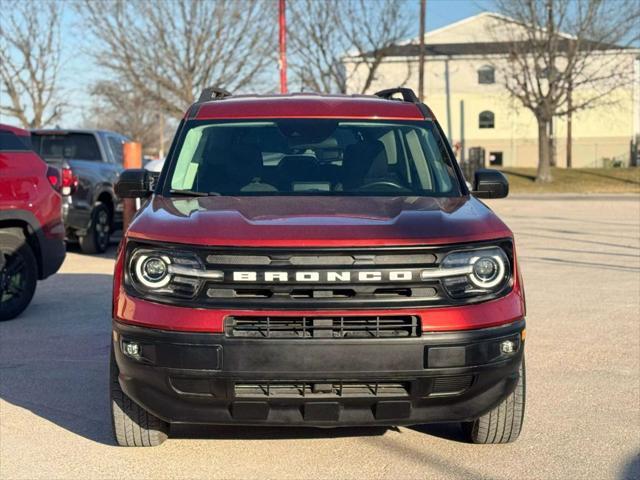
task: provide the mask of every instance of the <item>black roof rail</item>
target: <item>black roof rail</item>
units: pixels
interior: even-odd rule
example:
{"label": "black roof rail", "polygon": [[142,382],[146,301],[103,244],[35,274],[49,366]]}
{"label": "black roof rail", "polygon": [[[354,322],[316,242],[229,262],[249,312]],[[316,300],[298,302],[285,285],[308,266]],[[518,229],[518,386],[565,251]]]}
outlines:
{"label": "black roof rail", "polygon": [[399,100],[392,97],[396,94],[401,94],[402,98],[402,101],[406,102],[415,103],[420,103],[419,99],[411,88],[401,87],[397,87],[378,91],[373,95],[387,100]]}
{"label": "black roof rail", "polygon": [[197,102],[198,103],[206,102],[208,101],[224,99],[224,98],[232,96],[231,92],[219,87],[211,86],[213,87],[208,87],[203,89]]}

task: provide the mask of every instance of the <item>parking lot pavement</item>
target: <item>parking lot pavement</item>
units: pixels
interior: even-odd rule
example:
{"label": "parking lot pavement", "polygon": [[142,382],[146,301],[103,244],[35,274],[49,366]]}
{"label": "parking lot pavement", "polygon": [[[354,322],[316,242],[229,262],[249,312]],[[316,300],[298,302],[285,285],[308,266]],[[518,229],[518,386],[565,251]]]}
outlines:
{"label": "parking lot pavement", "polygon": [[527,406],[523,434],[515,444],[499,446],[475,446],[462,443],[457,425],[381,429],[197,428],[176,428],[171,439],[155,449],[128,449],[115,447],[111,439],[107,398],[112,254],[94,258],[71,252],[60,274],[39,284],[33,304],[20,319],[0,324],[0,479],[138,478],[496,478],[513,479],[640,478],[640,201],[639,197],[552,198],[546,199],[515,198],[491,203],[515,232],[527,290],[528,310],[527,361]]}

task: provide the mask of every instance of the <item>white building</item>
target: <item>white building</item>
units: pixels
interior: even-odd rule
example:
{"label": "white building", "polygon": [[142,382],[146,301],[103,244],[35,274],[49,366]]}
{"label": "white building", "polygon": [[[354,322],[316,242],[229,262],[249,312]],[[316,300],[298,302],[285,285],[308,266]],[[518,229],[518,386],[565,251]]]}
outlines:
{"label": "white building", "polygon": [[[496,38],[509,38],[509,34],[500,35],[500,29],[514,27],[497,14],[483,13],[433,31],[426,34],[425,100],[434,112],[444,130],[454,144],[463,141],[467,155],[471,147],[485,148],[487,164],[521,167],[536,167],[538,158],[537,125],[534,115],[509,94],[499,81],[498,74],[489,64],[495,65],[507,60],[508,42],[498,42]],[[628,162],[632,140],[640,134],[640,49],[624,50],[624,67],[635,73],[633,82],[610,93],[606,99],[608,104],[573,114],[572,133],[573,167],[599,167],[615,161]],[[418,40],[394,48],[379,67],[375,80],[367,93],[394,86],[403,85],[418,91]],[[565,166],[567,125],[566,117],[554,120],[555,160],[558,166]],[[357,70],[355,62],[346,57],[345,66],[350,77],[349,91],[356,91],[365,74]],[[603,50],[599,54],[603,60],[609,55],[620,55],[620,50],[612,51]],[[585,94],[576,88],[574,96]]]}

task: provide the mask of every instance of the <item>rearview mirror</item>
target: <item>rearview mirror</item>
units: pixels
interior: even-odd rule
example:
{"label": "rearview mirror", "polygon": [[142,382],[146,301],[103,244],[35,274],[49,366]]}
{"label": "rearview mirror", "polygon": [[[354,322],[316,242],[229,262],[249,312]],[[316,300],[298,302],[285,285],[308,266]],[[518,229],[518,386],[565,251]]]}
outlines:
{"label": "rearview mirror", "polygon": [[145,198],[152,194],[157,175],[144,169],[129,169],[122,172],[118,181],[115,186],[115,192],[118,197],[123,198]]}
{"label": "rearview mirror", "polygon": [[508,180],[502,172],[496,170],[486,169],[480,169],[475,172],[474,179],[474,187],[472,193],[475,196],[479,198],[503,198],[507,196],[509,192],[509,187]]}

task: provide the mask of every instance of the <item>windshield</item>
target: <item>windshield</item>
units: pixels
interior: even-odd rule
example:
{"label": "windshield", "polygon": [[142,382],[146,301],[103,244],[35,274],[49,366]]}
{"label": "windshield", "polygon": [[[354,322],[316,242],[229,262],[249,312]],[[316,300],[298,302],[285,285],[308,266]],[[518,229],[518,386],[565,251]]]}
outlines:
{"label": "windshield", "polygon": [[460,190],[456,175],[435,125],[429,121],[357,121],[330,119],[284,119],[264,121],[227,121],[223,122],[193,121],[186,123],[176,146],[165,184],[165,193],[237,195],[409,195],[430,196],[459,196]]}
{"label": "windshield", "polygon": [[101,157],[100,151],[94,135],[86,133],[53,134],[34,132],[32,138],[34,149],[43,159],[56,158],[64,158],[70,160],[82,160],[99,161]]}

